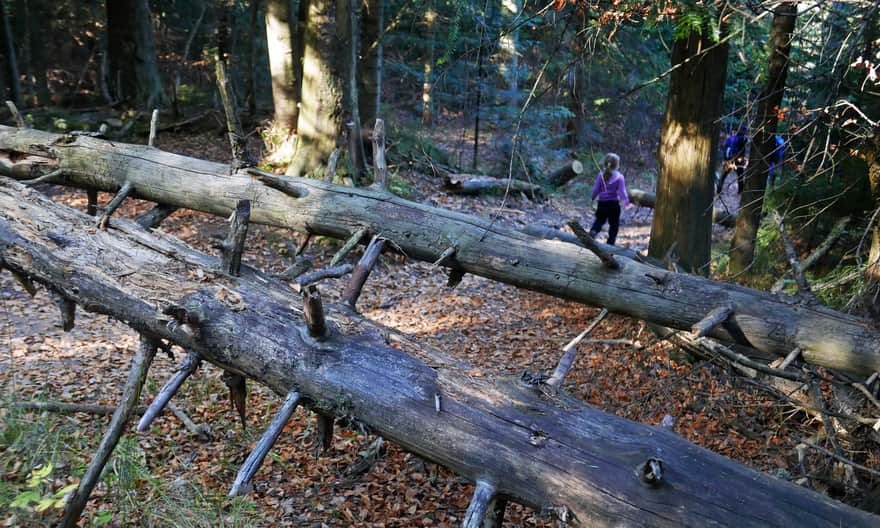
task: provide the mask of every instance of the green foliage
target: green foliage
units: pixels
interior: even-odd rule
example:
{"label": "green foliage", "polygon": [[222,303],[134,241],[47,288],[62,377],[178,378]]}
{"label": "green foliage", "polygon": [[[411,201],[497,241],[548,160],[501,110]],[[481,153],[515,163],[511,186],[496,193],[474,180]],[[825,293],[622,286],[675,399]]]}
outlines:
{"label": "green foliage", "polygon": [[687,39],[693,34],[708,37],[711,42],[718,42],[720,39],[720,26],[716,16],[708,8],[688,3],[683,6],[682,12],[676,21],[673,34],[675,40]]}

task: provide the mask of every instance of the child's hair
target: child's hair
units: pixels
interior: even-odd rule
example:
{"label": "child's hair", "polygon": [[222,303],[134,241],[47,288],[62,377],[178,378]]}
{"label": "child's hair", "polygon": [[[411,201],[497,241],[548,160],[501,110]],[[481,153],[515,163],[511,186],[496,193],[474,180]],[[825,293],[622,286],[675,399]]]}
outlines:
{"label": "child's hair", "polygon": [[617,154],[613,153],[607,153],[604,159],[605,172],[604,176],[607,178],[611,176],[613,172],[619,168],[620,158]]}

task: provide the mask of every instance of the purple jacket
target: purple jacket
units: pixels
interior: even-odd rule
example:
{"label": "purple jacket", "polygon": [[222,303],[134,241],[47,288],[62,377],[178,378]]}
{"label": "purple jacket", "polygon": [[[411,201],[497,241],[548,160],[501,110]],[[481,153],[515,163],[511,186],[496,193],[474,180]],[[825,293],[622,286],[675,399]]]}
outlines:
{"label": "purple jacket", "polygon": [[629,205],[630,201],[628,197],[624,176],[618,171],[614,171],[606,183],[603,177],[603,171],[598,174],[591,196],[591,200],[595,200],[598,196],[599,201],[620,201],[625,205]]}

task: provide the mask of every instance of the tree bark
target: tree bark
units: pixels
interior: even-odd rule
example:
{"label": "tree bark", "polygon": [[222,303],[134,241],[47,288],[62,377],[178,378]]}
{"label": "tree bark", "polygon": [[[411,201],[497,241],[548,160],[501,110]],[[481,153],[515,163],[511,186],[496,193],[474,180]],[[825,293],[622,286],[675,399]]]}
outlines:
{"label": "tree bark", "polygon": [[297,104],[299,100],[297,87],[302,79],[295,76],[294,64],[297,59],[293,53],[293,39],[291,29],[292,14],[290,0],[267,0],[265,19],[267,41],[274,108],[274,123],[276,127],[281,127],[290,133],[296,131],[298,112]]}
{"label": "tree bark", "polygon": [[148,0],[114,0],[106,2],[107,28],[109,60],[108,82],[115,100],[141,108],[149,108],[161,104],[164,100]]}
{"label": "tree bark", "polygon": [[297,176],[308,174],[318,167],[326,164],[332,152],[336,147],[344,122],[345,90],[345,74],[347,49],[344,45],[343,32],[349,31],[339,25],[338,8],[343,4],[347,9],[347,2],[328,0],[300,0],[308,3],[308,15],[305,28],[303,70],[310,73],[302,79],[301,107],[298,122],[299,149],[286,173]]}
{"label": "tree bark", "polygon": [[436,0],[428,0],[427,7],[424,14],[425,38],[427,41],[427,49],[425,53],[423,68],[422,101],[422,126],[430,126],[433,122],[433,116],[432,99],[434,72],[436,43],[436,26],[438,15],[436,8]]}
{"label": "tree bark", "polygon": [[[643,207],[654,208],[656,203],[656,198],[655,194],[637,189],[628,189],[628,195],[633,204]],[[737,213],[728,211],[716,205],[713,209],[712,218],[714,223],[729,228],[733,228],[736,223]]]}
{"label": "tree bark", "polygon": [[230,171],[230,166],[186,157],[139,145],[121,144],[84,136],[66,136],[29,129],[0,127],[0,173],[27,180],[60,168],[65,176],[59,183],[113,193],[127,182],[133,183],[137,197],[169,205],[190,208],[228,217],[240,199],[252,200],[251,222],[291,228],[302,232],[345,239],[365,227],[370,233],[380,233],[410,258],[435,263],[451,246],[456,248],[455,256],[444,264],[449,268],[587,304],[606,307],[610,311],[686,331],[718,305],[734,304],[734,314],[709,335],[784,357],[795,347],[802,348],[805,362],[867,375],[880,369],[880,337],[871,322],[817,306],[796,304],[793,299],[694,276],[667,272],[638,262],[621,259],[621,270],[609,272],[591,252],[567,243],[543,240],[501,227],[490,221],[405,200],[382,191],[339,186],[316,180],[276,176],[250,169]]}
{"label": "tree bark", "polygon": [[730,268],[733,273],[741,273],[749,269],[754,258],[757,233],[760,225],[766,184],[770,168],[771,157],[776,149],[775,139],[778,121],[778,108],[782,100],[788,69],[789,56],[797,12],[797,2],[784,2],[776,6],[771,26],[768,45],[771,54],[768,65],[767,82],[759,99],[759,115],[754,135],[754,144],[744,178],[744,187],[741,198],[741,206],[738,212],[736,227],[731,243]]}
{"label": "tree bark", "polygon": [[[85,309],[112,316],[151,339],[163,339],[197,353],[221,369],[259,381],[281,396],[295,392],[314,410],[333,416],[354,416],[404,448],[491,488],[499,500],[510,499],[586,526],[648,525],[669,527],[719,525],[762,526],[877,526],[877,517],[755,471],[699,447],[662,428],[642,425],[593,409],[561,392],[548,399],[540,382],[471,375],[473,367],[369,321],[344,308],[328,306],[333,326],[321,341],[307,335],[299,298],[284,285],[246,266],[240,278],[219,274],[208,283],[187,275],[186,269],[216,270],[218,260],[193,251],[171,237],[155,238],[133,223],[121,220],[110,231],[94,232],[92,218],[55,203],[36,192],[3,177],[0,186],[0,257],[4,266],[55,289]],[[162,306],[199,314],[194,331],[184,331],[185,324],[171,324]],[[105,256],[98,265],[93,256],[97,253]]]}
{"label": "tree bark", "polygon": [[13,35],[7,11],[6,2],[0,2],[0,32],[2,35],[4,60],[8,85],[8,97],[20,108],[22,104],[20,83],[17,58]]}
{"label": "tree bark", "polygon": [[361,123],[363,127],[370,129],[374,126],[376,117],[380,117],[382,90],[382,76],[383,48],[384,14],[385,0],[369,0],[364,2],[361,11],[361,31],[359,48],[358,75],[359,110]]}
{"label": "tree bark", "polygon": [[727,44],[715,44],[708,37],[708,30],[701,34],[692,31],[688,37],[674,41],[672,63],[677,69],[670,74],[666,112],[661,133],[659,152],[659,173],[657,185],[657,206],[654,212],[648,255],[661,259],[675,243],[680,265],[689,272],[707,274],[710,257],[712,219],[714,192],[714,170],[718,136],[718,123],[721,115],[728,51]]}
{"label": "tree bark", "polygon": [[[871,226],[869,254],[864,276],[865,282],[861,296],[861,304],[874,319],[880,319],[880,219],[875,217]],[[868,177],[872,200],[875,212],[880,210],[880,128],[875,128],[873,133],[867,140],[864,150],[866,162],[868,166]]]}

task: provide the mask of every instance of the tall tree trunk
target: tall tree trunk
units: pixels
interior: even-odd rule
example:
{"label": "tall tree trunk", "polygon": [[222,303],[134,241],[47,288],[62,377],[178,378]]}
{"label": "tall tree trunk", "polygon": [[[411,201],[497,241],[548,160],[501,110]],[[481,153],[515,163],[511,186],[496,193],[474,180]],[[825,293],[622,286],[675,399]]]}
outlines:
{"label": "tall tree trunk", "polygon": [[680,265],[686,270],[707,275],[710,256],[714,190],[714,170],[718,136],[718,122],[721,113],[728,52],[727,44],[716,44],[693,31],[687,38],[676,40],[673,46],[672,65],[678,68],[670,74],[666,112],[660,138],[657,195],[649,246],[649,255],[661,259],[675,243]]}
{"label": "tall tree trunk", "polygon": [[113,94],[116,100],[142,108],[147,108],[161,104],[164,100],[148,0],[112,0],[106,2],[107,28],[109,60],[108,80]]}
{"label": "tall tree trunk", "polygon": [[[875,218],[871,228],[870,247],[867,266],[866,266],[861,304],[867,313],[876,319],[880,318],[880,219]],[[864,151],[868,168],[868,175],[871,194],[875,215],[880,206],[880,128],[875,127],[873,134],[867,141]]]}
{"label": "tall tree trunk", "polygon": [[375,119],[380,116],[382,89],[382,76],[384,13],[384,0],[367,0],[361,9],[360,54],[358,65],[358,84],[360,117],[362,126],[371,129],[375,123]]}
{"label": "tall tree trunk", "polygon": [[290,0],[267,0],[265,18],[267,44],[272,86],[272,93],[274,108],[274,125],[291,133],[296,131],[298,112],[298,92],[297,88],[301,80],[295,73],[294,63],[298,60],[293,53],[292,21],[291,4]]}
{"label": "tall tree trunk", "polygon": [[422,103],[422,124],[426,126],[431,125],[433,120],[432,97],[436,42],[436,21],[438,15],[436,9],[436,0],[428,0],[428,4],[424,16],[424,22],[426,30],[425,40],[427,41],[427,49],[425,54],[423,70]]}
{"label": "tall tree trunk", "polygon": [[501,18],[501,31],[499,39],[499,47],[497,55],[499,63],[499,72],[504,83],[504,98],[507,104],[516,105],[519,101],[518,79],[519,74],[518,27],[517,20],[522,10],[522,0],[502,0],[500,4]]}
{"label": "tall tree trunk", "polygon": [[785,2],[777,5],[772,22],[768,45],[770,52],[767,74],[767,83],[760,96],[758,122],[753,136],[755,148],[751,150],[750,160],[745,174],[740,207],[737,218],[736,228],[731,243],[730,266],[731,272],[738,273],[748,270],[754,258],[757,233],[760,223],[766,184],[769,173],[771,156],[776,148],[775,139],[778,121],[778,108],[782,100],[788,69],[789,56],[797,12],[797,2]]}
{"label": "tall tree trunk", "polygon": [[249,33],[251,37],[248,41],[248,53],[249,57],[247,69],[247,75],[245,93],[246,106],[251,119],[253,120],[256,113],[256,84],[257,66],[258,62],[257,57],[258,28],[259,22],[259,14],[261,6],[261,0],[251,0],[249,28]]}
{"label": "tall tree trunk", "polygon": [[8,96],[17,106],[21,107],[21,91],[19,73],[13,34],[11,28],[7,10],[5,5],[5,1],[0,1],[0,33],[2,33],[3,47],[3,51],[5,58],[6,75],[8,84]]}
{"label": "tall tree trunk", "polygon": [[48,85],[46,45],[45,34],[48,29],[47,21],[51,19],[51,15],[48,11],[49,4],[44,0],[28,0],[28,7],[29,16],[27,20],[30,52],[30,70],[34,78],[36,99],[38,104],[43,105],[50,103],[50,97]]}
{"label": "tall tree trunk", "polygon": [[361,131],[360,101],[358,86],[358,59],[360,47],[360,4],[359,0],[337,0],[337,31],[341,45],[346,53],[344,57],[345,92],[343,113],[347,121],[345,125],[348,129],[349,139],[349,154],[354,178],[356,182],[363,182],[365,170],[365,153]]}
{"label": "tall tree trunk", "polygon": [[344,123],[346,55],[348,50],[340,38],[347,29],[338,24],[337,2],[333,0],[309,0],[304,40],[303,71],[307,73],[302,80],[301,108],[298,120],[299,143],[296,155],[286,172],[291,175],[304,175],[327,163],[330,155],[337,145]]}

